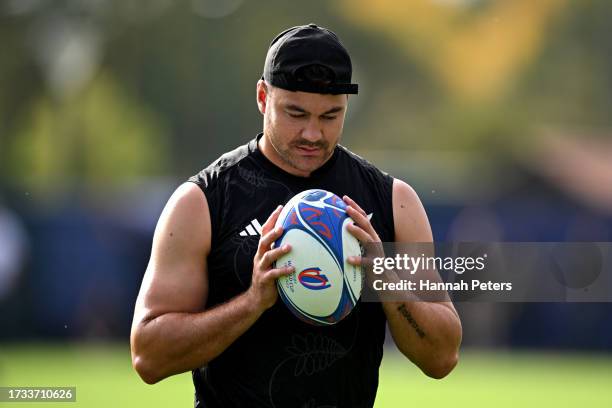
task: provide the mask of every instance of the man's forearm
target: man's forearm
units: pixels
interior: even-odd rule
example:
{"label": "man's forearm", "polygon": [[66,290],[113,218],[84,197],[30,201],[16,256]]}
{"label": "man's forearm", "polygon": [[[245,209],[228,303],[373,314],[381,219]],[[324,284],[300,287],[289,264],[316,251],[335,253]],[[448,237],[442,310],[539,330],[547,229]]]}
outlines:
{"label": "man's forearm", "polygon": [[171,375],[191,370],[206,364],[220,354],[250,327],[260,316],[264,310],[251,301],[248,291],[225,303],[200,313],[167,313],[151,318],[144,318],[133,326],[131,340],[133,365],[145,382],[154,383]]}
{"label": "man's forearm", "polygon": [[400,351],[423,370],[428,375],[435,378],[441,378],[448,374],[457,363],[459,346],[461,341],[461,324],[459,318],[453,308],[444,303],[424,302],[411,302],[383,302],[383,306],[393,338]]}

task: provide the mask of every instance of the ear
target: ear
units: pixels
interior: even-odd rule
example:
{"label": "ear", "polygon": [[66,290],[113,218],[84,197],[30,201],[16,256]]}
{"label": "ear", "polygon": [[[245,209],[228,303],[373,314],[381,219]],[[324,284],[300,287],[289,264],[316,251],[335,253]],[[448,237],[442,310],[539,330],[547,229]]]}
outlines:
{"label": "ear", "polygon": [[260,79],[257,83],[256,92],[256,96],[258,108],[261,113],[265,114],[266,109],[267,105],[267,98],[269,89],[264,81],[265,80]]}

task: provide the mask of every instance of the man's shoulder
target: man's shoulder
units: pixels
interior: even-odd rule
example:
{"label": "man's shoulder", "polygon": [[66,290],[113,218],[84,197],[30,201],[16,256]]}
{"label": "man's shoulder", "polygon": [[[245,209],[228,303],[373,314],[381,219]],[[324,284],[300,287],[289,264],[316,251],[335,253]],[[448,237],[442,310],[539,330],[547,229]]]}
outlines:
{"label": "man's shoulder", "polygon": [[188,179],[189,181],[199,185],[203,189],[210,187],[224,175],[233,169],[251,153],[250,144],[253,142],[251,141],[223,154],[206,167]]}

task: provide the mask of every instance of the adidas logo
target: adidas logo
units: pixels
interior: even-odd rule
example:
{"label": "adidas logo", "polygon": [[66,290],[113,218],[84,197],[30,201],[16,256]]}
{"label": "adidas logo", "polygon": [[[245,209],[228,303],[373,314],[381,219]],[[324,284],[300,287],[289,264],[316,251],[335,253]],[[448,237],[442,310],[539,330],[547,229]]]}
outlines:
{"label": "adidas logo", "polygon": [[262,227],[260,223],[257,219],[253,219],[239,234],[241,236],[257,236],[261,235]]}
{"label": "adidas logo", "polygon": [[[239,232],[239,236],[259,236],[261,235],[262,227],[260,223],[257,219],[253,219],[245,228]],[[371,220],[373,213],[371,213],[367,215],[367,219]]]}

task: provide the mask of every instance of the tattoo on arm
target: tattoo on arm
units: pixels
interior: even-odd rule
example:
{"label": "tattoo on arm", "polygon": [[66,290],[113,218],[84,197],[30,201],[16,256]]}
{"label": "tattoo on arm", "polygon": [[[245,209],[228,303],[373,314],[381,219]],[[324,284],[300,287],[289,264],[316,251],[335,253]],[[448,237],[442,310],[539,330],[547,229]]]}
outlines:
{"label": "tattoo on arm", "polygon": [[425,333],[423,331],[419,326],[404,304],[401,304],[397,309],[400,313],[408,322],[414,329],[420,338],[424,338],[425,337]]}

